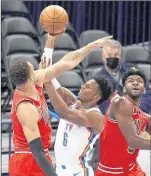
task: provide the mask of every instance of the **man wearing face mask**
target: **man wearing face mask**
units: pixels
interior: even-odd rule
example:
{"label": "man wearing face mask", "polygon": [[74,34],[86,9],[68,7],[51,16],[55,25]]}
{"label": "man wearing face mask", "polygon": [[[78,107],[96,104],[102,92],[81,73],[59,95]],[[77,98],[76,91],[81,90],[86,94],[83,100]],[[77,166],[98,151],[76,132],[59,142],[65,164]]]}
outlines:
{"label": "man wearing face mask", "polygon": [[[133,66],[132,64],[128,64],[123,62],[121,59],[121,50],[122,48],[121,43],[115,40],[111,40],[113,41],[109,43],[111,44],[106,44],[103,48],[102,52],[102,56],[104,64],[104,66],[102,70],[97,73],[105,76],[110,80],[113,85],[113,90],[119,94],[121,97],[123,94],[122,78],[124,72],[128,69]],[[143,97],[141,102],[140,109],[149,114],[151,111],[151,106],[150,102],[151,98],[151,92],[149,89],[149,85],[147,82],[147,88],[145,93]],[[95,171],[99,157],[98,156],[99,147],[99,143],[97,140],[96,144],[96,148],[95,150],[90,164],[91,164]],[[101,103],[99,107],[102,113],[105,114],[108,107],[110,103],[110,100],[108,100]]]}

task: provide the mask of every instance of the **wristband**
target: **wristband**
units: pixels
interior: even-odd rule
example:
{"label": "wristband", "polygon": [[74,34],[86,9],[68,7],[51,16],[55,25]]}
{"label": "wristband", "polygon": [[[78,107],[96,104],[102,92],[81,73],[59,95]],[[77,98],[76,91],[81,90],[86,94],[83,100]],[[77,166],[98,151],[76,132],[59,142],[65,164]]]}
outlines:
{"label": "wristband", "polygon": [[57,79],[55,77],[52,81],[51,79],[53,85],[56,90],[60,88],[61,86]]}

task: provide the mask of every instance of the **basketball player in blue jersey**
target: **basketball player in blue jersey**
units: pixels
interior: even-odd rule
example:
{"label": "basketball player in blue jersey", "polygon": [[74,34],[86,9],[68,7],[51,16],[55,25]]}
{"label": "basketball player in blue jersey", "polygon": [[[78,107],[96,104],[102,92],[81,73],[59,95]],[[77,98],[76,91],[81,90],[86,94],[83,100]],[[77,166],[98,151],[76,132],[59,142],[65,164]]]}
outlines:
{"label": "basketball player in blue jersey", "polygon": [[[89,159],[89,153],[93,147],[93,145],[96,140],[99,133],[103,130],[104,120],[103,116],[99,109],[96,105],[109,98],[112,92],[112,87],[106,78],[102,77],[98,75],[84,84],[81,88],[77,98],[77,100],[70,91],[62,87],[55,84],[49,83],[45,84],[50,100],[56,112],[60,115],[61,119],[58,128],[55,145],[56,168],[56,172],[58,176],[94,176],[93,169],[88,166],[87,162]],[[57,90],[55,89],[57,86]]]}

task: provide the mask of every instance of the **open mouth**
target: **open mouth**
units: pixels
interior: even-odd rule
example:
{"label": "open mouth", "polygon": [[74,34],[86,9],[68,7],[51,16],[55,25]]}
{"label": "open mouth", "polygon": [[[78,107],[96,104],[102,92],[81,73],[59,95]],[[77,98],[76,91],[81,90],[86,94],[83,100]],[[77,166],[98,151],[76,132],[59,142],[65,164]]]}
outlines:
{"label": "open mouth", "polygon": [[132,88],[132,90],[139,90],[139,88]]}

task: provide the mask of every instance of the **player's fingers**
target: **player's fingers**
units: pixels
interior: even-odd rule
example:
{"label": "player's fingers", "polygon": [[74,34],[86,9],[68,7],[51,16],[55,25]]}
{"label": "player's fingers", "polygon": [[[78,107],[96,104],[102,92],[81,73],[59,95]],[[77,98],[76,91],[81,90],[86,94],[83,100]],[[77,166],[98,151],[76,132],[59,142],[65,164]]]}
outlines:
{"label": "player's fingers", "polygon": [[105,39],[103,40],[108,40],[113,38],[113,36],[111,35],[103,38]]}
{"label": "player's fingers", "polygon": [[44,55],[43,66],[46,67],[46,57]]}
{"label": "player's fingers", "polygon": [[44,60],[45,56],[44,55],[41,59],[41,67],[44,68],[45,68],[45,65]]}
{"label": "player's fingers", "polygon": [[50,66],[51,62],[51,61],[50,57],[48,61],[48,66]]}

